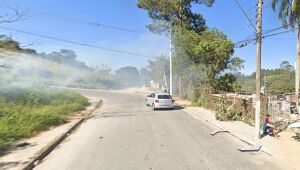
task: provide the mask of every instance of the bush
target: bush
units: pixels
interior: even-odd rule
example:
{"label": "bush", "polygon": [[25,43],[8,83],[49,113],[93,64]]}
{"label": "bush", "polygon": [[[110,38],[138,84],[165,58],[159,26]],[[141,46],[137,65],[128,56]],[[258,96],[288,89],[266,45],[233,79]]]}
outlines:
{"label": "bush", "polygon": [[227,108],[232,105],[233,101],[233,98],[229,98],[225,96],[227,95],[222,95],[221,97],[217,97],[209,95],[206,94],[208,93],[199,93],[199,95],[197,99],[192,103],[192,106],[198,106],[215,111],[216,113],[216,119],[222,121],[226,121],[230,120],[235,121],[242,121],[248,124],[252,125],[254,120],[254,109],[252,103],[251,105],[251,101],[247,101],[246,99],[242,99],[236,98],[236,101],[234,106],[229,109]]}
{"label": "bush", "polygon": [[193,101],[192,105],[193,104],[195,106],[200,106],[200,107],[205,105],[207,102],[207,98],[206,97],[202,97],[202,96],[197,99],[198,100]]}
{"label": "bush", "polygon": [[86,98],[78,94],[73,92],[54,89],[40,88],[33,89],[19,88],[0,88],[0,149],[5,147],[22,138],[29,137],[34,135],[41,131],[48,129],[49,127],[61,124],[67,122],[67,116],[77,111],[83,110],[89,104]]}

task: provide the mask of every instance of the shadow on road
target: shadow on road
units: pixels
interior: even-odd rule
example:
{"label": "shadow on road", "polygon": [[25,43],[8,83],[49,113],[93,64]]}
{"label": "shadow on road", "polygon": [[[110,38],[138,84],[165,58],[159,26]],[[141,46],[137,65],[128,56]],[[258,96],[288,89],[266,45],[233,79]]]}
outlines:
{"label": "shadow on road", "polygon": [[158,111],[161,110],[170,110],[168,111],[173,110],[181,110],[185,108],[179,105],[175,105],[173,109],[157,109]]}

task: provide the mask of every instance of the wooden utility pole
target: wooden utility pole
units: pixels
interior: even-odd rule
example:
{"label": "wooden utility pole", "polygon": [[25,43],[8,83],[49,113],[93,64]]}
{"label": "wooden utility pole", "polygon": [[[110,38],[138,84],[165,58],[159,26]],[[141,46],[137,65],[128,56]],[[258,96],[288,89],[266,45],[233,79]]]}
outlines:
{"label": "wooden utility pole", "polygon": [[255,138],[258,139],[259,139],[260,126],[260,121],[261,103],[261,93],[260,95],[261,87],[261,54],[262,36],[262,10],[263,0],[258,0],[257,19],[257,45],[256,70],[256,98],[255,117]]}
{"label": "wooden utility pole", "polygon": [[[299,114],[299,86],[300,80],[299,82],[300,74],[300,56],[299,51],[300,53],[299,48],[300,48],[299,46],[300,32],[298,27],[296,30],[297,37],[296,46],[296,60],[295,77],[295,85],[296,105],[296,109]],[[298,19],[297,22],[298,23],[299,23]]]}

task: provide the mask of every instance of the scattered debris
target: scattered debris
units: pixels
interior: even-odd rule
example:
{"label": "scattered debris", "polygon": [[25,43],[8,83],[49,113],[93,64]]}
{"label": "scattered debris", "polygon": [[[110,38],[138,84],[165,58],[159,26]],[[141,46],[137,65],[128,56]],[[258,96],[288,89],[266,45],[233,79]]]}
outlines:
{"label": "scattered debris", "polygon": [[244,152],[257,152],[261,149],[262,145],[260,144],[255,144],[257,145],[252,146],[254,145],[243,148],[238,148],[239,151]]}
{"label": "scattered debris", "polygon": [[291,124],[287,127],[290,128],[300,128],[300,122],[296,122]]}
{"label": "scattered debris", "polygon": [[227,130],[218,130],[211,133],[212,137],[213,136],[219,133],[229,133],[229,131]]}

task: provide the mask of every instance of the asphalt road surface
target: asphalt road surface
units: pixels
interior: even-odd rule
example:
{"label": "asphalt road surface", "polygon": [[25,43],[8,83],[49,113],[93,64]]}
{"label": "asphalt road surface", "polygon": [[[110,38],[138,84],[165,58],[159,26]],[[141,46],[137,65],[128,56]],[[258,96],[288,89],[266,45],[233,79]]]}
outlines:
{"label": "asphalt road surface", "polygon": [[85,122],[47,157],[34,169],[41,170],[191,170],[214,169],[247,169],[251,170],[262,169],[291,169],[263,152],[253,153],[242,153],[237,150],[238,147],[246,145],[228,134],[219,134],[213,137],[210,134],[213,128],[209,123],[196,120],[182,110],[169,110],[155,111],[145,105],[145,95],[97,91],[84,90],[80,93],[98,96],[105,101],[100,113],[96,113],[93,117]]}

